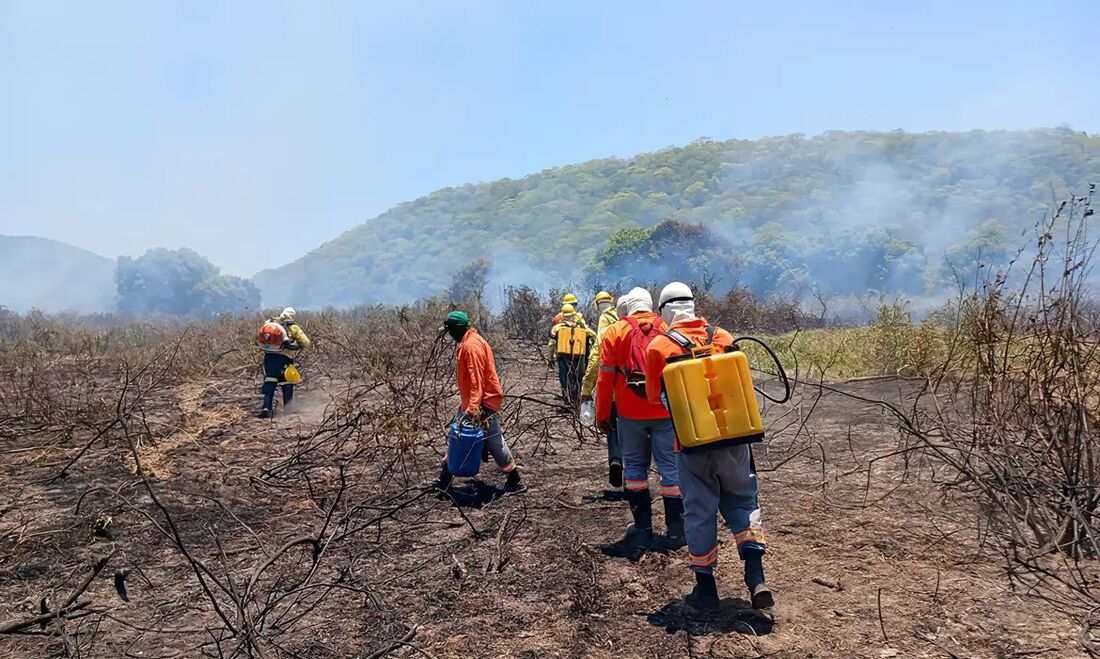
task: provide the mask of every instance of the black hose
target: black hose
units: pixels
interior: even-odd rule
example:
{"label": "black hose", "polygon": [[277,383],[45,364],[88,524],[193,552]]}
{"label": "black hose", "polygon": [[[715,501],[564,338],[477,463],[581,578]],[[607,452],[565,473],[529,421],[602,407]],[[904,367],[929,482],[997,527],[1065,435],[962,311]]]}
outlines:
{"label": "black hose", "polygon": [[773,398],[761,389],[754,385],[754,390],[762,396],[772,402],[778,404],[782,404],[787,402],[791,399],[792,391],[791,385],[787,375],[776,353],[764,342],[754,337],[746,336],[735,339],[733,344],[734,346],[743,341],[747,341],[755,343],[762,347],[772,359],[776,366],[780,377],[785,387],[785,396],[780,400]]}

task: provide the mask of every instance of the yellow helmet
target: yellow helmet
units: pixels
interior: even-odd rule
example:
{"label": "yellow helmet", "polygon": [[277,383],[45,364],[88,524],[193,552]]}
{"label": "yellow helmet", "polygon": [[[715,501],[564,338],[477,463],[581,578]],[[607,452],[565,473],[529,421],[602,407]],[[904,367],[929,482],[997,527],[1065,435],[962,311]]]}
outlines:
{"label": "yellow helmet", "polygon": [[565,304],[575,305],[578,301],[577,297],[571,293],[566,293],[562,299],[562,303]]}
{"label": "yellow helmet", "polygon": [[605,291],[601,291],[595,295],[594,304],[598,305],[600,303],[605,301],[614,303],[614,299],[612,295]]}
{"label": "yellow helmet", "polygon": [[575,314],[575,307],[571,304],[566,303],[561,308],[561,313],[564,315],[571,314]]}

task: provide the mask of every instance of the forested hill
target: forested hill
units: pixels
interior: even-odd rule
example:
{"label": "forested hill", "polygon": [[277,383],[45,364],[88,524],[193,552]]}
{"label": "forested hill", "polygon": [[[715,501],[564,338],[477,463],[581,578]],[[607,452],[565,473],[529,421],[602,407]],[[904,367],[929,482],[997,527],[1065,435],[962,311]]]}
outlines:
{"label": "forested hill", "polygon": [[104,312],[111,310],[115,289],[113,277],[115,264],[112,260],[62,242],[37,237],[0,235],[0,305],[14,311],[24,312],[33,308],[51,312]]}
{"label": "forested hill", "polygon": [[812,283],[837,292],[871,287],[912,291],[936,286],[944,257],[964,258],[969,251],[1009,249],[1055,198],[1100,179],[1100,138],[1067,129],[911,133],[829,132],[813,138],[797,135],[752,140],[700,141],[624,159],[610,158],[550,169],[521,178],[444,189],[389,210],[317,248],[295,262],[255,276],[266,304],[339,305],[361,302],[401,302],[441,292],[456,269],[482,256],[492,261],[491,281],[540,285],[578,279],[607,236],[615,229],[652,226],[666,218],[704,224],[756,260],[744,272],[719,274],[765,293],[779,285]]}

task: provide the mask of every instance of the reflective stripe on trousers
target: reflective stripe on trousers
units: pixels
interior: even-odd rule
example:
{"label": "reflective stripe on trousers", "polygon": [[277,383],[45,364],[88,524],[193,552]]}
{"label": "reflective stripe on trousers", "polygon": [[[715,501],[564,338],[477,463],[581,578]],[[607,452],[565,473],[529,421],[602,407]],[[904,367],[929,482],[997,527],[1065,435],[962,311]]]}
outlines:
{"label": "reflective stripe on trousers", "polygon": [[720,513],[733,534],[742,558],[749,552],[764,552],[766,548],[758,502],[758,480],[751,470],[751,458],[749,445],[739,445],[686,454],[682,452],[677,454],[681,490],[683,494],[685,530],[692,570],[710,573],[717,561],[717,517]]}
{"label": "reflective stripe on trousers", "polygon": [[680,486],[677,470],[674,432],[670,418],[641,420],[629,419],[619,416],[616,425],[623,460],[625,489],[629,491],[649,491],[648,479],[650,463],[655,463],[660,476],[662,497],[680,497]]}

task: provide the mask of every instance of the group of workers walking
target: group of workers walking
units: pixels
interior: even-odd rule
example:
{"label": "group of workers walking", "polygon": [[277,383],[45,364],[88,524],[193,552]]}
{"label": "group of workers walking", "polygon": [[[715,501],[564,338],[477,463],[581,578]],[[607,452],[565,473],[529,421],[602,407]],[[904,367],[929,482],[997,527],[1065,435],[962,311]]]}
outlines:
{"label": "group of workers walking", "polygon": [[[663,288],[655,309],[650,291],[638,286],[616,300],[604,291],[593,300],[598,318],[595,331],[589,328],[578,308],[578,299],[570,294],[563,297],[561,312],[553,319],[547,351],[557,370],[563,398],[570,406],[594,401],[596,426],[607,439],[608,482],[623,491],[633,520],[620,544],[639,549],[677,550],[686,546],[696,584],[685,600],[697,610],[715,614],[721,605],[713,572],[718,561],[718,515],[722,517],[733,535],[744,569],[744,578],[754,609],[773,607],[773,597],[765,582],[762,560],[766,547],[758,502],[758,484],[749,443],[730,440],[685,447],[678,442],[665,385],[665,367],[680,360],[735,350],[733,336],[697,315],[693,293],[687,285],[674,281]],[[500,413],[504,397],[490,345],[461,310],[448,313],[440,330],[455,340],[461,421],[483,427],[486,449],[505,476],[504,492],[509,495],[527,490],[514,455],[502,435]],[[269,322],[285,328],[285,343],[264,355],[264,416],[272,415],[275,387],[282,385],[285,404],[293,397],[293,386],[284,375],[298,351],[311,343],[294,321],[294,310],[289,308]],[[651,465],[656,465],[665,521],[665,535],[655,536],[649,473]],[[429,486],[445,492],[454,480],[445,458],[439,475]]]}
{"label": "group of workers walking", "polygon": [[[662,289],[656,311],[649,291],[637,286],[615,302],[611,294],[601,291],[593,300],[598,316],[596,331],[589,328],[577,308],[577,298],[571,294],[563,296],[561,311],[553,320],[547,349],[557,366],[562,395],[567,403],[595,401],[596,426],[607,437],[608,481],[613,487],[622,487],[633,519],[621,543],[642,548],[657,546],[674,551],[687,545],[691,569],[697,582],[687,601],[699,608],[712,612],[720,605],[714,573],[718,558],[718,515],[722,517],[733,534],[744,569],[744,578],[754,608],[770,608],[774,599],[765,582],[762,560],[766,547],[758,502],[758,485],[749,442],[728,441],[688,448],[679,447],[664,388],[665,366],[681,357],[720,354],[734,349],[732,334],[710,324],[696,313],[693,291],[684,283],[672,282]],[[655,539],[649,471],[652,464],[656,467],[665,520],[665,536]]]}

